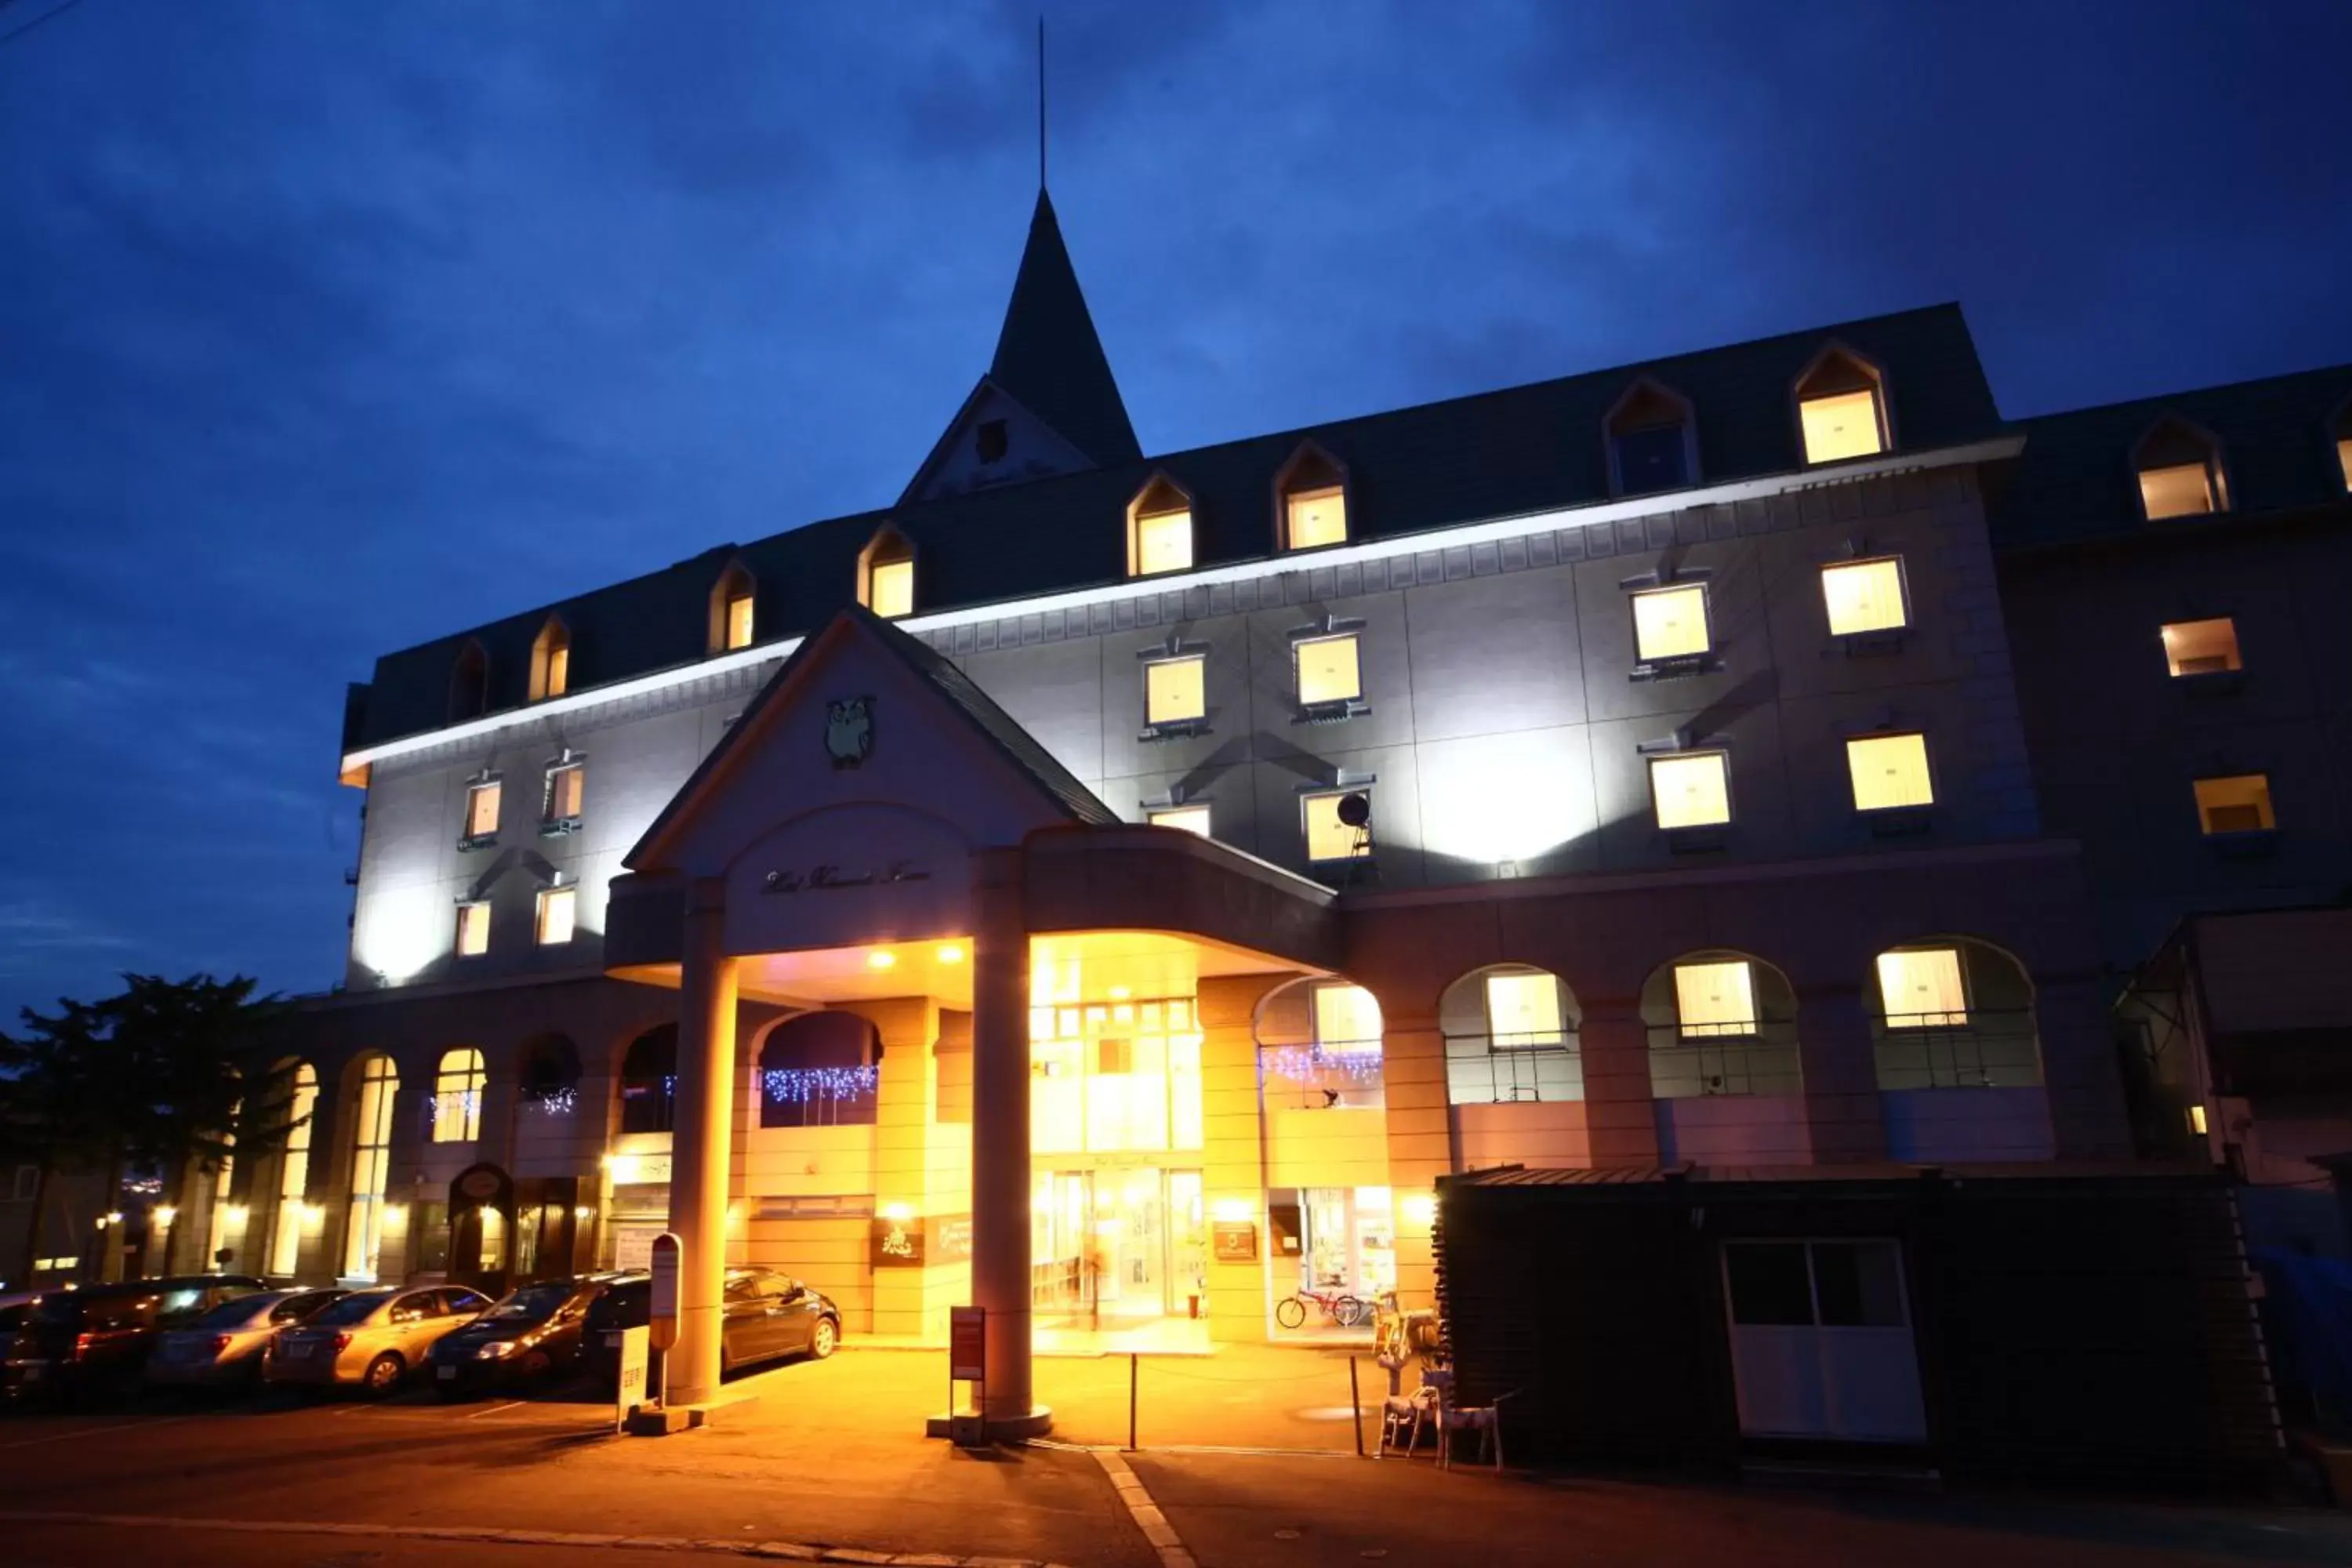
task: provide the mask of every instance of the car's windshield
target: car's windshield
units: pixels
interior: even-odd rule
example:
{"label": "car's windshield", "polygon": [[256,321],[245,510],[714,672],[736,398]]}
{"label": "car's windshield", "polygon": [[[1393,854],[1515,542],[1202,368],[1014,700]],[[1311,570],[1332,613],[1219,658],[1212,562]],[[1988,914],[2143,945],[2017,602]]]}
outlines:
{"label": "car's windshield", "polygon": [[567,1283],[555,1282],[528,1286],[511,1292],[482,1314],[485,1320],[537,1321],[551,1317],[572,1295],[572,1287]]}
{"label": "car's windshield", "polygon": [[327,1326],[350,1326],[362,1323],[391,1299],[391,1292],[366,1291],[346,1297],[333,1303],[310,1320],[310,1324]]}
{"label": "car's windshield", "polygon": [[190,1326],[199,1329],[226,1329],[243,1326],[255,1316],[257,1307],[257,1300],[249,1296],[221,1303],[195,1319]]}

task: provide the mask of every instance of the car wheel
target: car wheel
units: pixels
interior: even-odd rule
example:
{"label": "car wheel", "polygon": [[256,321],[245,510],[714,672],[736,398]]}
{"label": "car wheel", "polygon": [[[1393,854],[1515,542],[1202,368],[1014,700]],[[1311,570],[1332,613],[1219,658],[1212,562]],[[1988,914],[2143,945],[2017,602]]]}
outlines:
{"label": "car wheel", "polygon": [[830,1356],[837,1346],[838,1330],[833,1319],[821,1317],[813,1327],[809,1353],[812,1360],[822,1360]]}
{"label": "car wheel", "polygon": [[518,1372],[522,1377],[534,1379],[545,1375],[551,1369],[551,1362],[548,1353],[543,1351],[535,1350],[526,1353],[518,1364]]}
{"label": "car wheel", "polygon": [[404,1371],[404,1364],[398,1354],[388,1352],[381,1354],[369,1363],[363,1374],[363,1387],[369,1394],[379,1397],[387,1396],[397,1389]]}

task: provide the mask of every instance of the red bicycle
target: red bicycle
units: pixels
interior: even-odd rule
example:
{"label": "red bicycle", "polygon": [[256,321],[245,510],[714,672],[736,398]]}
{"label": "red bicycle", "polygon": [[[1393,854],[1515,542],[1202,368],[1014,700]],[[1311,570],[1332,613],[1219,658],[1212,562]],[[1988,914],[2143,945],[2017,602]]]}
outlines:
{"label": "red bicycle", "polygon": [[1275,1308],[1276,1320],[1282,1328],[1296,1330],[1305,1324],[1308,1302],[1319,1308],[1326,1321],[1342,1327],[1353,1327],[1362,1321],[1368,1310],[1366,1304],[1356,1297],[1338,1291],[1315,1291],[1303,1289],[1277,1302]]}

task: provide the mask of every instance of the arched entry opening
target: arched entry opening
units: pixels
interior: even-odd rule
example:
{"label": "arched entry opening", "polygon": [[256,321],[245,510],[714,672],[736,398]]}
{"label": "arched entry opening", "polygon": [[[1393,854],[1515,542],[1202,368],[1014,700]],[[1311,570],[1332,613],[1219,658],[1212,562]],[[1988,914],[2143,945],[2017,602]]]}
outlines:
{"label": "arched entry opening", "polygon": [[[1370,1304],[1396,1286],[1393,1194],[1387,1181],[1383,1014],[1374,994],[1341,976],[1317,976],[1290,981],[1261,997],[1253,1017],[1264,1131],[1271,1305],[1276,1329],[1311,1333],[1350,1331],[1370,1316]],[[1347,1303],[1335,1313],[1318,1305],[1318,1298]]]}
{"label": "arched entry opening", "polygon": [[668,1133],[675,1124],[677,1025],[667,1022],[643,1033],[631,1043],[625,1057],[617,1090],[620,1103],[619,1131],[623,1133]]}
{"label": "arched entry opening", "polygon": [[872,1125],[876,1119],[882,1044],[873,1024],[858,1014],[824,1009],[787,1019],[772,1029],[760,1054],[758,1078],[759,1126],[765,1128]]}
{"label": "arched entry opening", "polygon": [[517,1211],[514,1184],[504,1169],[488,1163],[469,1166],[450,1182],[447,1197],[451,1238],[446,1274],[452,1282],[468,1285],[494,1297],[504,1294],[512,1275],[509,1251]]}
{"label": "arched entry opening", "polygon": [[1883,1090],[2034,1087],[2042,1082],[2031,979],[2013,956],[1988,943],[1965,938],[1930,938],[1878,952],[1864,994],[1871,1026],[1878,1087]]}

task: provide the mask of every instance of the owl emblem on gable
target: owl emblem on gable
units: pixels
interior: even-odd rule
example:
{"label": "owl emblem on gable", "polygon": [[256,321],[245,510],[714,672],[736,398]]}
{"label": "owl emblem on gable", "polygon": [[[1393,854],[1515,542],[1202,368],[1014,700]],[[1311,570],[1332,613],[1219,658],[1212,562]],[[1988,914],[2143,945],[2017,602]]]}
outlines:
{"label": "owl emblem on gable", "polygon": [[873,742],[873,700],[872,696],[827,700],[825,746],[834,768],[856,768],[870,755]]}

